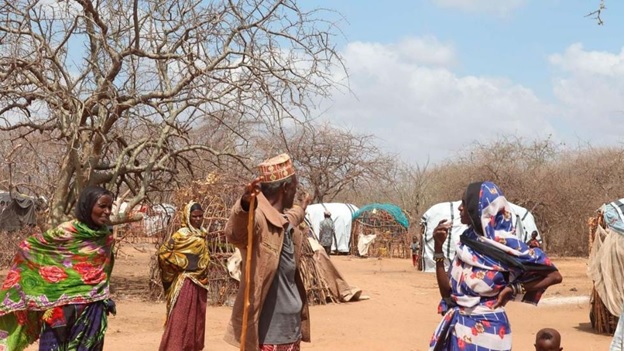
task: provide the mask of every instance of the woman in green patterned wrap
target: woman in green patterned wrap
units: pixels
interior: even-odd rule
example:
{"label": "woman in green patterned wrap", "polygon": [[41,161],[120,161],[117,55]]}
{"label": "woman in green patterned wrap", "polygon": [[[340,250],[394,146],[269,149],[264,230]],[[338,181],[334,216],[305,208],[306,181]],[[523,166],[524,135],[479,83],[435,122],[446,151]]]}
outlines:
{"label": "woman in green patterned wrap", "polygon": [[11,350],[20,350],[39,339],[39,350],[54,351],[69,350],[94,351],[103,349],[104,336],[107,325],[107,313],[115,313],[114,304],[109,298],[109,280],[113,265],[113,251],[114,239],[108,227],[114,196],[110,191],[100,187],[87,187],[80,195],[75,211],[76,219],[61,224],[57,227],[42,233],[36,233],[22,242],[4,282],[0,288],[0,351]]}
{"label": "woman in green patterned wrap", "polygon": [[192,351],[203,350],[204,346],[205,319],[207,299],[207,270],[209,262],[209,254],[206,243],[206,231],[202,226],[204,213],[200,204],[192,201],[185,206],[181,220],[181,228],[173,234],[160,248],[158,254],[159,263],[162,274],[162,281],[167,300],[167,318],[164,331],[159,350]]}

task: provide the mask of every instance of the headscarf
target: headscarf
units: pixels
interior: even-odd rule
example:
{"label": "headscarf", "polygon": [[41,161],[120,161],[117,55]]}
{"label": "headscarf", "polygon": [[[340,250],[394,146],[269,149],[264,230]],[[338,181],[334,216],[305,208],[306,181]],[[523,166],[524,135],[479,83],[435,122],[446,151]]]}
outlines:
{"label": "headscarf", "polygon": [[[469,184],[463,201],[472,223],[469,227],[460,237],[460,244],[458,248],[458,258],[467,263],[485,269],[511,273],[510,281],[516,280],[524,283],[537,279],[539,272],[557,270],[550,260],[543,251],[537,248],[529,248],[525,243],[515,236],[515,229],[513,225],[510,206],[501,190],[493,183],[489,181]],[[541,295],[540,293],[527,293],[522,300],[526,302],[537,303]]]}
{"label": "headscarf", "polygon": [[199,203],[192,201],[190,201],[184,208],[181,218],[181,228],[185,228],[192,233],[201,235],[205,235],[206,230],[202,227],[198,228],[193,227],[191,223],[192,212],[197,210],[204,211]]}
{"label": "headscarf", "polygon": [[206,241],[206,231],[203,227],[199,228],[193,227],[190,223],[191,214],[194,210],[201,209],[201,205],[191,200],[183,209],[181,219],[181,228],[173,234],[160,248],[158,254],[158,258],[161,271],[162,282],[167,296],[167,315],[169,316],[174,306],[185,279],[188,278],[196,284],[208,290],[207,270],[210,259]]}
{"label": "headscarf", "polygon": [[471,227],[480,234],[483,235],[483,231],[482,224],[480,216],[480,208],[479,203],[481,196],[481,182],[476,182],[468,185],[465,193],[462,199],[464,206],[468,213],[471,221]]}
{"label": "headscarf", "polygon": [[93,229],[98,229],[98,226],[93,222],[92,217],[92,212],[93,208],[97,201],[101,196],[108,195],[112,198],[114,198],[114,194],[110,191],[98,186],[89,186],[83,190],[80,194],[78,202],[76,204],[75,211],[74,211],[76,219],[81,222]]}

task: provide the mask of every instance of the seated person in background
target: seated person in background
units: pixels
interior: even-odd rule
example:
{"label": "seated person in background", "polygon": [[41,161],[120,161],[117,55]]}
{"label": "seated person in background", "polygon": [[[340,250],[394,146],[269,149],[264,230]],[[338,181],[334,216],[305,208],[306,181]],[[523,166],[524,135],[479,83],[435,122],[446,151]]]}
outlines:
{"label": "seated person in background", "polygon": [[536,232],[538,231],[533,231],[531,237],[531,238],[527,243],[527,244],[529,247],[530,248],[540,248],[540,244],[537,238],[538,233]]}
{"label": "seated person in background", "polygon": [[552,328],[543,328],[537,332],[534,346],[536,351],[560,351],[564,349],[560,346],[561,342],[561,338],[560,333],[556,330]]}

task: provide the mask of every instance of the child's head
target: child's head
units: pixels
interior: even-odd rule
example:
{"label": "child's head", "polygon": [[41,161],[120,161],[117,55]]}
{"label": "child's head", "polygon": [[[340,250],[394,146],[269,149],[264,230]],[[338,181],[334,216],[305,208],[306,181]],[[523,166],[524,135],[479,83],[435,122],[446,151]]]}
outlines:
{"label": "child's head", "polygon": [[561,337],[558,331],[554,329],[550,328],[543,328],[537,332],[534,346],[536,351],[560,351],[564,349],[560,346],[561,342]]}

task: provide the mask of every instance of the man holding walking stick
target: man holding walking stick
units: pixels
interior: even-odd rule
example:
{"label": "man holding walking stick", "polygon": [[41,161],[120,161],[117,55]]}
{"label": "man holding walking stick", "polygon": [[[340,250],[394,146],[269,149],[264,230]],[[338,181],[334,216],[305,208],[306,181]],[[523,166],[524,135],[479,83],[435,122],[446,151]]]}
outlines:
{"label": "man holding walking stick", "polygon": [[247,351],[300,351],[300,341],[310,341],[310,331],[309,314],[305,290],[299,267],[303,241],[307,237],[297,227],[303,222],[306,208],[309,202],[309,195],[303,200],[301,206],[293,206],[298,182],[291,159],[286,153],[264,161],[258,167],[260,176],[247,185],[241,198],[234,206],[225,229],[228,240],[240,249],[244,260],[243,275],[225,338],[227,342]]}

